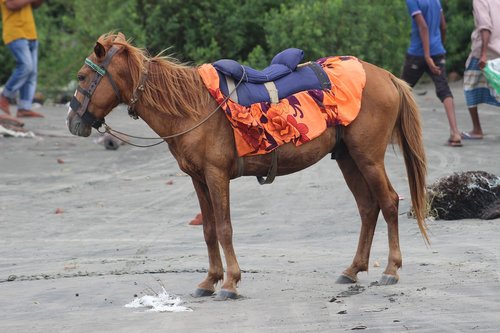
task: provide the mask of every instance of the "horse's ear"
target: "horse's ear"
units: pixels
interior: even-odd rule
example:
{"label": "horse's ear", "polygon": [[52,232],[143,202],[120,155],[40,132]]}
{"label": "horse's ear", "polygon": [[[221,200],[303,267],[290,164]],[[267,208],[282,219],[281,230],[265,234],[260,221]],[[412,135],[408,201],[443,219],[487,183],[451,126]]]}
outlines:
{"label": "horse's ear", "polygon": [[94,53],[96,54],[97,58],[103,58],[105,56],[106,52],[105,48],[104,47],[101,43],[97,42],[96,43],[94,49]]}
{"label": "horse's ear", "polygon": [[117,37],[117,39],[123,39],[123,41],[126,41],[126,37],[125,36],[122,32],[118,32]]}

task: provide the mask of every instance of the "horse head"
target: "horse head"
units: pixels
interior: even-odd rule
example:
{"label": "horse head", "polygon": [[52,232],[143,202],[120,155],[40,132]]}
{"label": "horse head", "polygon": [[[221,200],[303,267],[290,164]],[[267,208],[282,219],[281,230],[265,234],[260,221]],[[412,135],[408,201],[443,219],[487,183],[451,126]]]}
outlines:
{"label": "horse head", "polygon": [[104,123],[104,119],[112,110],[130,95],[127,91],[130,90],[126,85],[127,79],[126,74],[131,75],[125,69],[127,65],[125,56],[123,54],[124,46],[126,43],[125,36],[121,33],[114,35],[104,35],[99,38],[94,47],[93,53],[87,57],[84,64],[77,73],[78,86],[70,103],[67,118],[67,125],[70,132],[75,135],[87,137],[91,134],[92,127],[98,129]]}

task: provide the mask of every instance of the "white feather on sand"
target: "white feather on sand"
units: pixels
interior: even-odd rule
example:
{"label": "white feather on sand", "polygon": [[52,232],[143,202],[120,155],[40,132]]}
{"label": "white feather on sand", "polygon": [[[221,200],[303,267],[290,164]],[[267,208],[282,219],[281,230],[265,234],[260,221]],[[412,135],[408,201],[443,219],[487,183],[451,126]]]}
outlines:
{"label": "white feather on sand", "polygon": [[177,296],[169,295],[166,290],[162,286],[162,292],[154,296],[145,295],[139,298],[136,298],[131,302],[125,305],[125,307],[130,308],[150,308],[146,311],[159,312],[182,312],[186,311],[190,312],[193,311],[192,309],[181,305],[184,302]]}

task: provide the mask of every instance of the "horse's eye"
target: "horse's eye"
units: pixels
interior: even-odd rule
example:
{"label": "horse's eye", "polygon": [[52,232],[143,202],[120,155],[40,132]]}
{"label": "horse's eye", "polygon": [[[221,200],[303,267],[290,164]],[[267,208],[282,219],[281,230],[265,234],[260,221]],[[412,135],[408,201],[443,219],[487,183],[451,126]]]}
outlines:
{"label": "horse's eye", "polygon": [[78,74],[77,77],[78,81],[82,82],[83,81],[85,80],[85,76],[80,74]]}

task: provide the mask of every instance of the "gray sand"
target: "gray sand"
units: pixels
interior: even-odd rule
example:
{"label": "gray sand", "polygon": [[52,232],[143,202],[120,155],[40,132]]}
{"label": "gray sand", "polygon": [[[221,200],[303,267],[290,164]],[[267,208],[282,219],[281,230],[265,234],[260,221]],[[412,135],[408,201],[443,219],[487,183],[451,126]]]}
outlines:
{"label": "gray sand", "polygon": [[[36,139],[0,138],[0,332],[335,332],[365,329],[374,332],[498,332],[500,324],[500,220],[429,221],[432,246],[426,247],[414,219],[406,218],[410,200],[403,160],[399,150],[389,147],[386,158],[388,174],[395,188],[404,199],[400,203],[400,233],[403,261],[399,284],[392,286],[375,286],[386,264],[387,238],[385,222],[380,218],[373,245],[369,273],[360,273],[358,286],[338,285],[333,282],[350,263],[356,247],[360,223],[355,203],[335,162],[326,157],[316,165],[300,173],[277,178],[272,185],[260,186],[254,177],[239,178],[231,183],[231,201],[235,248],[243,274],[239,289],[242,297],[235,301],[219,302],[212,297],[197,299],[189,295],[204,277],[208,263],[201,227],[187,224],[200,211],[190,179],[179,170],[166,145],[145,149],[126,146],[111,152],[93,142],[98,137],[82,138],[71,136],[65,126],[66,107],[42,107],[45,119],[26,119],[26,127],[38,134]],[[424,122],[424,138],[429,165],[428,183],[456,171],[481,170],[500,175],[500,109],[481,107],[480,113],[486,135],[483,141],[465,141],[462,148],[447,148],[448,128],[446,117],[432,86],[421,86],[417,90],[427,90],[427,94],[417,96]],[[170,293],[180,296],[194,312],[154,313],[123,307],[137,296],[151,294],[150,289],[159,290],[162,285]],[[133,121],[121,107],[109,117],[108,124],[127,132],[148,136],[151,132],[142,121]],[[469,131],[470,123],[460,83],[453,84],[460,128]]]}

